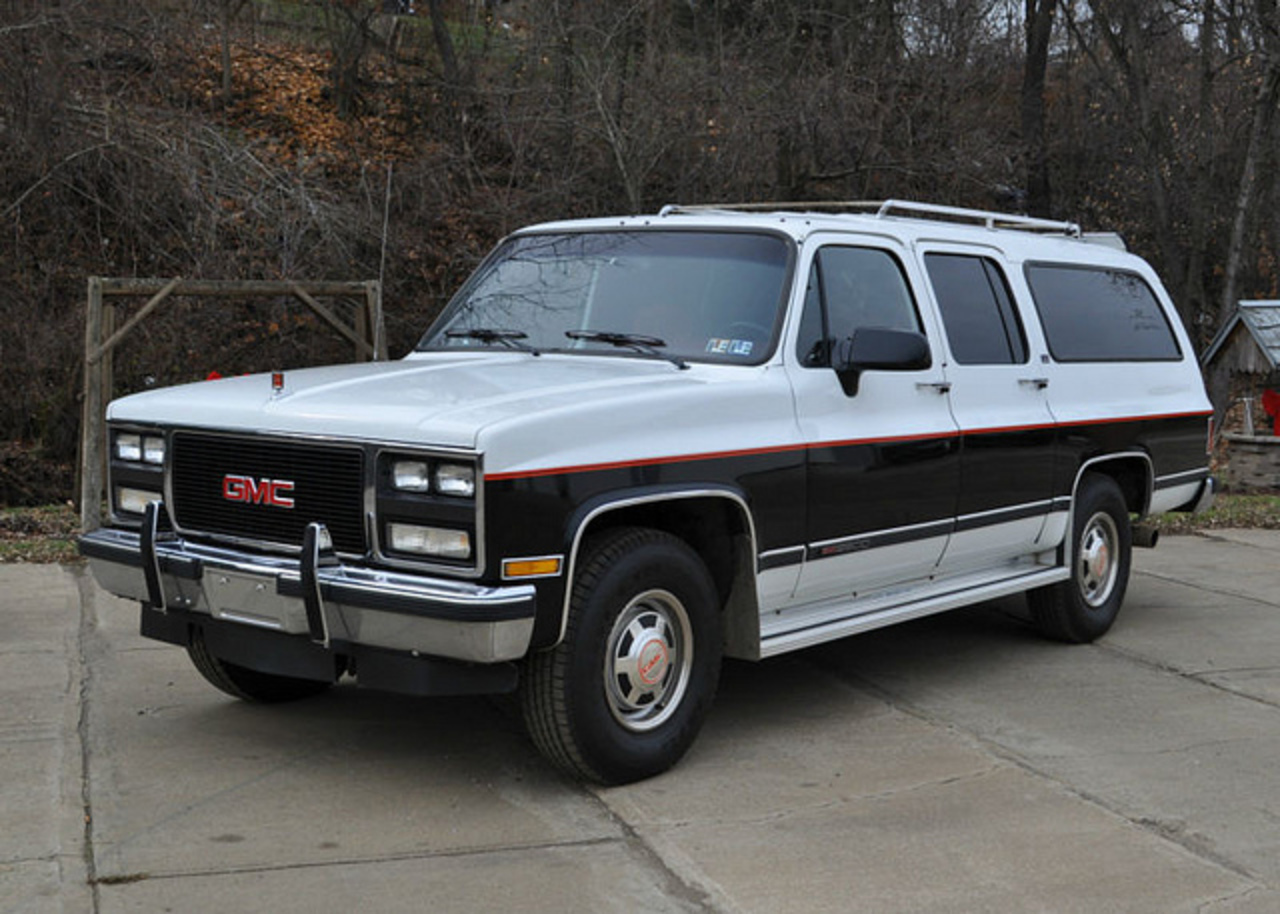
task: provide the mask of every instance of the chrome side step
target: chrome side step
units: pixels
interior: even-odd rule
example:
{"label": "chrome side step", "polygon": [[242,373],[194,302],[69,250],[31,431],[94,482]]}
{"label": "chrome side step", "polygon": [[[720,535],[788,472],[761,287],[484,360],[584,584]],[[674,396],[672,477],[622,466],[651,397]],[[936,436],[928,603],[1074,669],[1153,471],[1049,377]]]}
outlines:
{"label": "chrome side step", "polygon": [[760,650],[760,658],[774,656],[905,621],[1015,594],[1068,579],[1069,570],[1061,566],[1019,572],[994,578],[987,574],[983,580],[965,586],[955,580],[949,581],[912,599],[873,606],[868,599],[851,599],[831,601],[786,611],[769,621],[761,620],[762,636]]}

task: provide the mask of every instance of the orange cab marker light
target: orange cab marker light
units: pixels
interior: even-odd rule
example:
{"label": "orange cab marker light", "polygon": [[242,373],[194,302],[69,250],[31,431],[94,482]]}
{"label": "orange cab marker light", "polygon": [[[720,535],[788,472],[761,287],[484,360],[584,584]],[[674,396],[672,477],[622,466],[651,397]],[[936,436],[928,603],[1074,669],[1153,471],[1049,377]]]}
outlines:
{"label": "orange cab marker light", "polygon": [[503,565],[503,577],[507,579],[519,578],[555,576],[560,573],[562,561],[560,557],[546,557],[542,558],[504,560]]}

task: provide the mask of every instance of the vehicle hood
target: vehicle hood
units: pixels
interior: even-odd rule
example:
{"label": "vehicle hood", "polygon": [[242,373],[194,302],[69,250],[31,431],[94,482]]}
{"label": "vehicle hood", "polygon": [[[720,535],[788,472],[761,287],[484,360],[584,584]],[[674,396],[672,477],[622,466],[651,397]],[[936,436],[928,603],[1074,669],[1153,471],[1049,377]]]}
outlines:
{"label": "vehicle hood", "polygon": [[463,355],[445,353],[416,355],[400,361],[313,368],[284,372],[282,390],[274,392],[270,373],[195,383],[136,394],[112,402],[107,415],[111,421],[305,435],[471,449],[479,446],[483,431],[510,420],[524,420],[533,415],[603,407],[637,398],[670,397],[674,388],[701,387],[698,368],[683,371],[668,361],[613,357],[535,356],[526,353]]}

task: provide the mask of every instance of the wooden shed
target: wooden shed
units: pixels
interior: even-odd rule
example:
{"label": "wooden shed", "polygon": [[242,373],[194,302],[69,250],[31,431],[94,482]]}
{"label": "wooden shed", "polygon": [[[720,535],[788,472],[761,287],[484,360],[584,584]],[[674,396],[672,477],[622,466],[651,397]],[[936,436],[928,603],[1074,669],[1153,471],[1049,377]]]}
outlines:
{"label": "wooden shed", "polygon": [[1207,367],[1219,361],[1225,362],[1223,367],[1232,374],[1251,374],[1263,376],[1258,378],[1259,383],[1267,384],[1270,376],[1280,373],[1280,300],[1239,301],[1235,313],[1214,338],[1202,356],[1202,363]]}
{"label": "wooden shed", "polygon": [[1239,301],[1235,313],[1214,338],[1202,356],[1202,365],[1213,371],[1224,371],[1230,376],[1233,401],[1243,403],[1243,431],[1223,434],[1227,445],[1227,464],[1224,478],[1227,488],[1238,490],[1260,489],[1273,490],[1280,489],[1280,439],[1275,432],[1280,423],[1280,419],[1269,420],[1262,407],[1263,399],[1273,400],[1276,394],[1267,395],[1267,391],[1280,389],[1280,300]]}

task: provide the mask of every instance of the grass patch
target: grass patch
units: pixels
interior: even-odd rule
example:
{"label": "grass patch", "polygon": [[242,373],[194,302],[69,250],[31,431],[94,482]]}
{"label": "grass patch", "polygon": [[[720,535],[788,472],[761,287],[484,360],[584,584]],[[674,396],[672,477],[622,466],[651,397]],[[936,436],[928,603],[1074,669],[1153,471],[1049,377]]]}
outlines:
{"label": "grass patch", "polygon": [[1218,494],[1212,509],[1199,515],[1180,513],[1169,513],[1149,519],[1162,533],[1179,534],[1226,528],[1247,528],[1280,529],[1280,494]]}
{"label": "grass patch", "polygon": [[33,508],[7,508],[0,510],[0,563],[63,563],[79,560],[75,539],[80,530],[79,517],[71,504]]}

